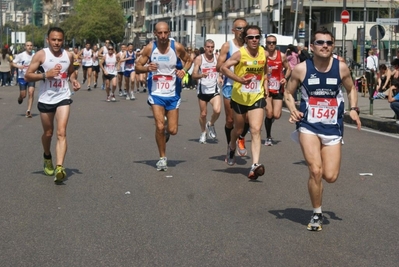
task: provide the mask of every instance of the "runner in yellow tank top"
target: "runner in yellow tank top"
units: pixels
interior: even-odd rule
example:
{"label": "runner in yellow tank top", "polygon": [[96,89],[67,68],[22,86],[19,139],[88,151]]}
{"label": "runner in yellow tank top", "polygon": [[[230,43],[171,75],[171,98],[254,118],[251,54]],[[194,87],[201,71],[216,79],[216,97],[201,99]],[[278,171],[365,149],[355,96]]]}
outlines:
{"label": "runner in yellow tank top", "polygon": [[240,47],[241,58],[240,62],[234,67],[234,71],[237,76],[247,78],[251,78],[251,80],[248,84],[244,84],[236,81],[234,81],[232,93],[232,100],[237,103],[241,105],[247,106],[251,106],[261,99],[265,96],[264,92],[265,92],[264,88],[265,64],[266,63],[265,50],[259,46],[257,55],[254,57],[248,53],[247,47]]}
{"label": "runner in yellow tank top", "polygon": [[[247,25],[242,33],[242,38],[246,45],[236,52],[222,65],[220,69],[223,74],[234,81],[232,92],[231,105],[233,112],[234,128],[231,132],[231,138],[227,150],[226,163],[231,166],[235,164],[235,158],[236,142],[239,135],[243,130],[245,121],[248,120],[250,127],[250,131],[252,140],[251,145],[252,159],[253,163],[247,178],[255,179],[263,175],[265,170],[263,165],[259,163],[261,144],[261,138],[260,133],[264,115],[263,109],[266,105],[266,98],[268,94],[268,83],[265,77],[268,71],[267,64],[267,59],[268,53],[260,46],[261,30],[257,25]],[[230,70],[234,66],[234,72]]]}

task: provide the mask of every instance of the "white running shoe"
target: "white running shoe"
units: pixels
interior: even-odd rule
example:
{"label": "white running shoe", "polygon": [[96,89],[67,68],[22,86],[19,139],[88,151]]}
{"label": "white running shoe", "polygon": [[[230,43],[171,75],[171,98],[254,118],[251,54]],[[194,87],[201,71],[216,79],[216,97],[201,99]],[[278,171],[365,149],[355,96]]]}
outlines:
{"label": "white running shoe", "polygon": [[119,96],[122,97],[123,95],[123,94],[122,90],[119,90]]}
{"label": "white running shoe", "polygon": [[111,101],[114,102],[116,101],[115,96],[114,94],[111,94]]}
{"label": "white running shoe", "polygon": [[209,138],[214,139],[216,139],[216,135],[217,137],[214,125],[210,125],[210,121],[209,120],[206,124],[206,129],[208,130],[208,134]]}
{"label": "white running shoe", "polygon": [[125,99],[127,100],[130,100],[129,94],[128,96],[127,94]]}
{"label": "white running shoe", "polygon": [[202,132],[199,139],[199,143],[202,144],[206,144],[206,132]]}
{"label": "white running shoe", "polygon": [[109,102],[111,101],[111,96],[110,95],[108,96],[107,97],[106,101]]}
{"label": "white running shoe", "polygon": [[126,89],[123,91],[123,96],[124,96],[128,95]]}
{"label": "white running shoe", "polygon": [[166,171],[168,167],[167,166],[167,158],[165,157],[161,157],[159,161],[156,163],[157,171]]}
{"label": "white running shoe", "polygon": [[[131,91],[130,100],[135,100],[136,99],[133,91]],[[128,96],[127,97],[128,99]]]}

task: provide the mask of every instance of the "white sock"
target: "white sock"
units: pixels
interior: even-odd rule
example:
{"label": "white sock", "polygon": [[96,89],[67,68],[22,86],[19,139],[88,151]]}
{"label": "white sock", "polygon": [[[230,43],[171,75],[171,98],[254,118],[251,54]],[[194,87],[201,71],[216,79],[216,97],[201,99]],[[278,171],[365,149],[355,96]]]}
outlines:
{"label": "white sock", "polygon": [[315,208],[313,209],[313,213],[322,213],[322,211],[321,206],[317,208]]}

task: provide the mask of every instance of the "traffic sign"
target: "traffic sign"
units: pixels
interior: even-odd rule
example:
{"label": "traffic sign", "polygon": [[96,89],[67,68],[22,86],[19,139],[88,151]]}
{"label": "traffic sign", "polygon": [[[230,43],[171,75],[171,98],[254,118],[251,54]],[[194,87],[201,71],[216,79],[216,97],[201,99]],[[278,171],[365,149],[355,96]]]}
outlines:
{"label": "traffic sign", "polygon": [[350,15],[348,11],[347,10],[343,10],[341,13],[341,22],[344,24],[348,23],[350,19]]}
{"label": "traffic sign", "polygon": [[399,18],[377,18],[376,20],[377,24],[384,25],[399,25]]}
{"label": "traffic sign", "polygon": [[380,40],[380,39],[384,38],[385,34],[385,28],[380,25],[375,25],[370,28],[370,32],[369,32],[372,39],[376,39]]}

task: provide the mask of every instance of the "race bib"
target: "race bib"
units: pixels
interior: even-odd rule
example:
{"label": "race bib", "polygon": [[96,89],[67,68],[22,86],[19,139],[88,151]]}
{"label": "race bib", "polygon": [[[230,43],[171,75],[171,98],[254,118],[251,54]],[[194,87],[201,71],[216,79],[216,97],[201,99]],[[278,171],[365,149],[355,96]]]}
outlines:
{"label": "race bib", "polygon": [[248,84],[242,84],[241,88],[241,92],[244,93],[260,93],[261,91],[261,87],[260,83],[261,79],[262,76],[259,73],[258,75],[249,73],[244,76],[246,78],[251,78],[251,82]]}
{"label": "race bib", "polygon": [[338,104],[336,98],[321,98],[309,97],[309,106],[307,118],[310,123],[336,124],[338,116]]}
{"label": "race bib", "polygon": [[216,67],[212,68],[204,68],[202,69],[202,73],[207,74],[207,77],[204,79],[207,79],[214,80],[218,78],[218,73],[216,71]]}
{"label": "race bib", "polygon": [[281,84],[280,86],[280,81],[278,79],[274,78],[270,78],[268,84],[269,90],[278,91],[280,90]]}
{"label": "race bib", "polygon": [[155,86],[155,91],[159,92],[162,94],[169,94],[174,90],[173,81],[173,77],[170,75],[154,75],[152,79],[153,79]]}

